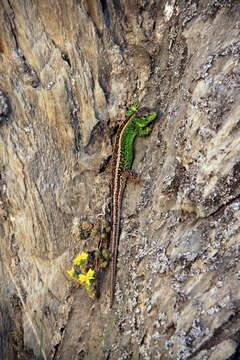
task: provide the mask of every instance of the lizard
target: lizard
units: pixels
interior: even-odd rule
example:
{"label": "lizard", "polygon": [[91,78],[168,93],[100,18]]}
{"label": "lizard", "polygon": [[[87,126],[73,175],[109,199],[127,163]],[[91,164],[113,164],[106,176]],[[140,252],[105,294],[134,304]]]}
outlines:
{"label": "lizard", "polygon": [[122,200],[125,187],[128,179],[134,177],[131,171],[134,158],[134,143],[137,136],[145,136],[151,133],[152,129],[152,123],[158,116],[157,112],[149,112],[149,109],[145,108],[139,109],[139,103],[133,103],[125,113],[126,119],[121,122],[117,132],[113,160],[114,164],[112,174],[112,227],[110,247],[110,251],[112,256],[110,272],[110,308],[112,307],[114,300],[114,296],[116,280],[117,257],[118,253],[118,247],[120,231],[120,221]]}

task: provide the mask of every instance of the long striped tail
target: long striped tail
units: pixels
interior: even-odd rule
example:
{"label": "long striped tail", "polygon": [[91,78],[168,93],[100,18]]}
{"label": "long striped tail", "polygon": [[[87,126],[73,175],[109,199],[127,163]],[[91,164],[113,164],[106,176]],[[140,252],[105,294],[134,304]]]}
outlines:
{"label": "long striped tail", "polygon": [[112,256],[110,272],[110,282],[111,286],[110,291],[110,307],[112,307],[114,300],[115,289],[116,283],[117,261],[119,237],[120,233],[120,223],[121,207],[123,191],[124,191],[126,183],[126,177],[122,176],[119,183],[119,188],[117,192],[117,196],[112,200],[116,200],[113,202],[112,217],[112,228],[111,245],[110,249],[111,249]]}
{"label": "long striped tail", "polygon": [[119,235],[120,229],[120,213],[119,209],[116,209],[117,214],[116,219],[113,225],[112,241],[111,246],[112,258],[111,262],[110,277],[110,282],[111,286],[110,291],[110,307],[112,307],[114,300],[115,289],[116,283],[117,260],[118,250]]}

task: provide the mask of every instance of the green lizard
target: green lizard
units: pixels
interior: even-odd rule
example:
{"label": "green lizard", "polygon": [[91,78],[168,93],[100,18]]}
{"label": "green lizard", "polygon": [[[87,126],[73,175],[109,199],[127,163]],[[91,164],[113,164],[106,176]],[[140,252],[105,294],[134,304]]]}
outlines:
{"label": "green lizard", "polygon": [[157,112],[150,113],[147,108],[143,108],[138,112],[139,103],[134,103],[126,112],[126,119],[120,124],[116,139],[114,158],[114,164],[112,176],[112,229],[110,249],[111,249],[112,257],[110,275],[111,280],[110,307],[113,305],[116,279],[116,272],[117,260],[118,246],[120,231],[120,220],[122,199],[127,179],[132,176],[131,172],[134,156],[134,142],[137,136],[146,136],[152,131],[152,127],[150,125],[157,117]]}

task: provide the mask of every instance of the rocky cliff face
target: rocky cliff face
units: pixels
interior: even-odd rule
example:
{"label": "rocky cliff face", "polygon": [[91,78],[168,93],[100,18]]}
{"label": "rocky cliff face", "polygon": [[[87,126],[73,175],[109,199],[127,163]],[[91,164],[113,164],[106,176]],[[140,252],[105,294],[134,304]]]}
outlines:
{"label": "rocky cliff face", "polygon": [[[61,360],[100,359],[223,360],[239,358],[240,254],[239,240],[240,188],[240,64],[240,5],[238,0],[170,0],[166,1],[86,0],[48,0],[25,1],[1,0],[0,9],[0,260],[1,299],[0,304],[0,358],[4,360],[21,359],[57,359]],[[109,309],[109,275],[103,275],[100,300],[89,299],[83,289],[73,284],[65,275],[72,258],[80,251],[97,247],[95,239],[81,240],[80,227],[82,219],[110,218],[109,163],[116,126],[123,117],[126,106],[138,99],[142,105],[161,110],[164,115],[156,122],[151,137],[137,140],[134,168],[141,178],[141,183],[127,185],[122,210],[122,230],[120,239],[116,299],[113,309]]]}

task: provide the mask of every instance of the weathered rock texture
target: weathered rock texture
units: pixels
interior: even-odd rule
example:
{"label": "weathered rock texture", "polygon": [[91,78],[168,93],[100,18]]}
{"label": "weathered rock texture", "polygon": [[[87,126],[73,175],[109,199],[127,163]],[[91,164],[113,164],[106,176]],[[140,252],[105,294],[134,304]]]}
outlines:
{"label": "weathered rock texture", "polygon": [[[0,5],[0,260],[0,310],[0,358],[4,360],[56,359],[61,360],[100,359],[223,360],[240,358],[240,234],[240,64],[240,4],[238,0],[140,0],[1,0]],[[164,114],[155,125],[151,137],[137,140],[134,167],[141,177],[140,184],[128,184],[123,204],[117,291],[114,309],[109,309],[109,274],[103,277],[100,300],[88,299],[84,290],[73,284],[66,276],[72,257],[82,250],[96,248],[94,241],[79,241],[79,222],[84,218],[109,217],[110,194],[108,169],[116,127],[128,104],[138,98],[144,106],[161,110]]]}

